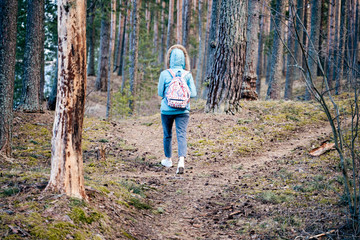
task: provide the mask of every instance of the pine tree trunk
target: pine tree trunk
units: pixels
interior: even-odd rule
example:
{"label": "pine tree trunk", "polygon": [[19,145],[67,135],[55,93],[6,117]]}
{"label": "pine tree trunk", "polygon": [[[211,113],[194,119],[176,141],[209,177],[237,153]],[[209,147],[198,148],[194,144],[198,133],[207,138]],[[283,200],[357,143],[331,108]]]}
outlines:
{"label": "pine tree trunk", "polygon": [[263,44],[264,26],[264,12],[265,2],[263,2],[262,5],[262,9],[260,18],[259,35],[258,48],[257,67],[256,71],[257,75],[256,87],[256,91],[258,95],[258,98],[260,98],[261,84],[262,70],[261,72],[262,67],[263,51]]}
{"label": "pine tree trunk", "polygon": [[258,53],[259,47],[258,49],[259,43],[259,23],[260,17],[259,19],[260,7],[260,0],[248,0],[248,10],[247,31],[246,35],[247,39],[246,52],[246,59],[245,64],[244,77],[243,82],[241,88],[241,98],[247,100],[257,100],[258,96],[256,92],[256,82],[258,77],[256,71]]}
{"label": "pine tree trunk", "polygon": [[341,3],[340,24],[339,29],[340,27],[340,33],[338,46],[338,56],[335,69],[335,85],[336,83],[335,89],[335,93],[338,94],[341,90],[341,80],[343,77],[344,54],[345,46],[345,41],[347,33],[346,27],[347,17],[346,1],[342,0]]}
{"label": "pine tree trunk", "polygon": [[161,40],[159,56],[159,62],[160,64],[164,63],[165,45],[165,11],[165,7],[166,5],[165,0],[162,0],[161,18]]}
{"label": "pine tree trunk", "polygon": [[349,39],[349,48],[351,53],[350,56],[349,60],[350,68],[352,69],[349,75],[349,84],[350,82],[354,88],[357,84],[356,79],[358,78],[359,74],[358,75],[359,69],[358,56],[359,52],[358,48],[359,34],[359,2],[358,0],[353,2],[353,8],[351,16],[352,16],[351,23],[351,29]]}
{"label": "pine tree trunk", "polygon": [[[321,16],[321,2],[316,0],[311,0],[311,25],[310,40],[307,60],[309,68],[307,72],[307,77],[306,81],[308,86],[312,86],[311,81],[315,84],[317,76],[317,72],[318,64],[317,62],[319,45]],[[306,88],[305,99],[307,101],[311,99],[310,89]]]}
{"label": "pine tree trunk", "polygon": [[[270,47],[268,50],[266,58],[266,81],[265,79],[266,84],[269,84],[271,72],[271,67],[272,61],[271,63],[273,49],[273,45],[274,37],[272,37],[272,42],[270,43]],[[273,17],[271,11],[269,11],[270,15],[269,17],[270,21],[269,36],[273,36],[277,33],[276,32],[274,25],[274,22],[272,18]]]}
{"label": "pine tree trunk", "polygon": [[145,5],[145,14],[146,28],[148,34],[150,31],[150,25],[151,17],[150,6],[148,2],[146,2]]}
{"label": "pine tree trunk", "polygon": [[[158,53],[158,39],[159,33],[158,28],[159,30],[158,23],[158,19],[159,15],[157,10],[154,15],[154,29],[153,44],[154,48],[153,49],[153,54]],[[159,6],[160,4],[160,0],[156,0],[156,5]]]}
{"label": "pine tree trunk", "polygon": [[182,44],[187,50],[188,46],[189,38],[189,33],[191,17],[191,0],[182,0],[184,1],[182,11],[182,20],[183,24],[182,33]]}
{"label": "pine tree trunk", "polygon": [[49,182],[46,188],[49,191],[57,192],[81,199],[87,199],[84,186],[82,149],[81,145],[82,139],[82,132],[86,91],[86,5],[86,0],[58,0],[58,35],[59,42],[58,55],[59,59],[58,84],[58,96],[53,129],[51,167],[51,173]]}
{"label": "pine tree trunk", "polygon": [[95,38],[96,34],[95,23],[96,1],[97,0],[94,0],[91,5],[89,11],[90,9],[89,16],[89,21],[88,25],[90,26],[89,41],[88,40],[89,44],[88,49],[89,50],[88,57],[88,67],[87,72],[88,76],[95,76],[95,48],[96,42]]}
{"label": "pine tree trunk", "polygon": [[247,1],[241,0],[229,0],[221,2],[218,37],[218,42],[210,76],[210,81],[209,92],[205,111],[223,112],[231,113],[239,109],[240,93],[241,81],[242,83],[245,62],[246,46],[246,25],[247,21],[246,17],[247,9]]}
{"label": "pine tree trunk", "polygon": [[199,24],[198,25],[199,42],[198,49],[198,60],[196,70],[196,82],[197,96],[198,96],[201,89],[201,84],[200,86],[202,60],[203,59],[202,54],[202,37],[203,39],[202,32],[202,1],[204,0],[199,0],[198,17]]}
{"label": "pine tree trunk", "polygon": [[209,29],[209,35],[207,51],[206,71],[205,72],[206,76],[204,76],[204,81],[207,83],[202,95],[204,100],[207,97],[208,93],[209,81],[209,77],[211,73],[212,69],[212,65],[214,61],[216,46],[217,48],[217,39],[219,20],[220,10],[221,4],[221,0],[212,0],[211,17],[211,21]]}
{"label": "pine tree trunk", "polygon": [[281,79],[282,73],[282,62],[283,46],[280,38],[282,37],[284,29],[282,22],[282,18],[285,9],[283,0],[276,0],[276,14],[274,18],[274,26],[275,30],[273,44],[272,48],[271,65],[271,69],[266,99],[279,99],[279,83]]}
{"label": "pine tree trunk", "polygon": [[40,86],[39,93],[39,102],[42,109],[42,104],[45,100],[44,94],[45,80],[45,53],[44,49],[45,37],[45,31],[42,31],[41,34],[41,45],[43,46],[41,50],[40,63],[41,61],[40,68],[40,83],[39,88]]}
{"label": "pine tree trunk", "polygon": [[54,111],[56,107],[57,92],[58,74],[58,56],[56,62],[56,63],[54,71],[54,77],[53,75],[54,80],[53,85],[52,85],[50,94],[47,105],[47,109],[50,110]]}
{"label": "pine tree trunk", "polygon": [[109,50],[108,67],[107,86],[107,96],[106,115],[106,120],[110,120],[110,115],[111,95],[111,76],[112,72],[111,67],[113,64],[113,56],[115,44],[116,21],[116,0],[111,0],[111,25],[110,30],[111,28],[110,35]]}
{"label": "pine tree trunk", "polygon": [[131,32],[129,53],[130,57],[129,77],[130,83],[130,90],[132,98],[129,102],[129,106],[131,110],[131,113],[134,114],[135,106],[136,91],[137,79],[137,75],[138,53],[138,46],[139,30],[140,26],[139,11],[141,4],[141,0],[132,0],[132,4],[131,23]]}
{"label": "pine tree trunk", "polygon": [[[299,39],[303,39],[303,33],[304,31],[303,26],[307,26],[302,24],[304,24],[304,18],[305,10],[306,10],[304,2],[306,0],[297,0],[297,13],[296,11],[297,16],[295,22],[295,27],[298,33],[299,37]],[[298,66],[302,66],[302,62],[303,56],[300,45],[299,41],[295,40],[294,54],[296,59],[296,61]],[[301,70],[297,68],[292,71],[289,73],[294,74],[293,79],[297,79],[296,80],[300,79],[301,75]]]}
{"label": "pine tree trunk", "polygon": [[8,0],[4,0],[0,2],[0,75],[0,156],[2,155],[7,157],[11,157],[12,128],[13,112],[13,97],[14,89],[15,71],[16,49],[17,19],[18,1]]}
{"label": "pine tree trunk", "polygon": [[[211,19],[212,7],[213,0],[207,0],[207,13],[205,30],[205,34],[203,43],[202,43],[204,51],[203,49],[203,52],[202,57],[203,57],[201,73],[201,82],[200,84],[202,92],[205,92],[207,87],[204,87],[204,83],[206,80],[206,72],[207,64],[208,50],[210,30]],[[200,94],[200,90],[198,90],[199,92]]]}
{"label": "pine tree trunk", "polygon": [[[351,1],[347,1],[348,11],[348,17],[347,15],[348,20],[347,29],[348,27],[347,33],[346,46],[345,50],[346,54],[346,61],[349,67],[352,67],[353,65],[353,59],[354,53],[353,49],[354,41],[354,27],[355,23],[354,18],[355,13],[354,8],[354,3]],[[351,74],[348,73],[347,76],[347,84],[350,85],[351,83]]]}
{"label": "pine tree trunk", "polygon": [[330,90],[333,86],[332,75],[333,64],[334,45],[333,47],[335,35],[335,0],[330,0],[329,3],[329,8],[328,27],[328,33],[327,52],[327,57],[326,72],[327,80]]}
{"label": "pine tree trunk", "polygon": [[182,30],[183,26],[182,19],[182,12],[183,0],[177,0],[177,23],[176,32],[177,40],[177,44],[181,44],[182,42]]}
{"label": "pine tree trunk", "polygon": [[287,41],[288,49],[292,52],[288,53],[287,62],[287,69],[285,85],[284,99],[287,100],[291,100],[292,98],[293,88],[293,84],[295,80],[295,76],[294,71],[297,71],[297,67],[295,67],[296,63],[296,59],[294,59],[295,54],[293,49],[295,44],[296,38],[294,22],[296,22],[296,17],[295,13],[294,8],[292,5],[293,0],[289,0],[289,11],[288,32],[288,39]]}
{"label": "pine tree trunk", "polygon": [[27,20],[26,29],[26,43],[24,57],[24,63],[23,86],[21,109],[27,112],[37,112],[42,111],[40,96],[41,55],[44,47],[43,37],[42,36],[44,29],[44,0],[28,0]]}
{"label": "pine tree trunk", "polygon": [[100,43],[100,49],[98,63],[98,72],[95,84],[95,90],[97,91],[101,90],[102,91],[106,91],[107,89],[107,78],[109,69],[108,68],[109,48],[110,28],[110,19],[109,0],[104,0],[102,4],[102,12],[101,31],[100,36],[101,34]]}
{"label": "pine tree trunk", "polygon": [[127,0],[126,13],[124,23],[122,38],[122,42],[120,60],[120,64],[118,72],[118,76],[122,76],[122,80],[121,91],[123,92],[125,81],[125,74],[124,72],[126,63],[127,49],[129,35],[127,31],[128,31],[130,18],[130,12],[131,0]]}
{"label": "pine tree trunk", "polygon": [[167,34],[167,38],[166,49],[168,49],[170,48],[172,32],[173,19],[174,5],[174,0],[169,0],[169,10],[168,23]]}
{"label": "pine tree trunk", "polygon": [[[118,27],[118,31],[116,44],[114,58],[115,58],[114,63],[114,72],[120,67],[121,51],[122,46],[123,32],[124,27],[125,17],[122,13],[121,9],[119,12],[118,21],[119,22]],[[121,0],[119,0],[119,6],[120,8],[122,4]]]}

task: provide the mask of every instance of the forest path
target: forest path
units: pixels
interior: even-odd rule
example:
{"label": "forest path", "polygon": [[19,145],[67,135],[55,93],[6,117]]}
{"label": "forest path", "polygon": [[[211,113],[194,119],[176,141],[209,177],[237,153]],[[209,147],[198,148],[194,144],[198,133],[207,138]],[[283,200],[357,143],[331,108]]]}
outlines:
{"label": "forest path", "polygon": [[271,167],[277,167],[276,161],[290,154],[293,150],[308,147],[312,141],[326,137],[330,133],[331,129],[329,125],[308,125],[293,132],[280,141],[274,140],[266,143],[260,152],[253,153],[240,157],[236,155],[236,146],[231,143],[224,144],[223,151],[215,152],[208,148],[204,151],[198,150],[204,148],[203,141],[211,145],[213,140],[219,139],[219,132],[224,131],[238,122],[239,116],[205,114],[198,112],[191,115],[188,131],[188,156],[185,166],[185,174],[179,176],[175,174],[177,161],[176,144],[176,135],[173,136],[173,153],[174,167],[166,169],[158,164],[163,157],[162,138],[162,129],[159,115],[120,123],[120,127],[123,133],[122,137],[131,145],[136,147],[138,156],[143,159],[142,163],[135,164],[135,168],[121,172],[119,177],[126,179],[134,179],[139,182],[150,186],[157,190],[149,192],[149,197],[153,203],[156,214],[152,215],[145,215],[148,222],[143,224],[153,227],[146,239],[239,239],[235,229],[224,230],[221,226],[224,220],[221,216],[225,214],[230,220],[236,211],[235,205],[241,204],[246,206],[248,199],[254,198],[245,194],[240,196],[230,190],[246,184],[246,177],[250,174],[258,174],[262,175],[262,171],[266,171]]}

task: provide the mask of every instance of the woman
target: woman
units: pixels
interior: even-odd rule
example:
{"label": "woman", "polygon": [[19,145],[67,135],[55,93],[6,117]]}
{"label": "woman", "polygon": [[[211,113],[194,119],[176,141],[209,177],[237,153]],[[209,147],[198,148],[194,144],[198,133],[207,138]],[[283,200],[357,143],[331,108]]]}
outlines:
{"label": "woman", "polygon": [[[186,136],[189,117],[190,103],[187,104],[185,108],[175,108],[168,105],[166,97],[170,84],[173,79],[173,73],[176,76],[182,76],[186,71],[190,71],[190,61],[189,56],[185,48],[181,45],[174,45],[168,50],[166,58],[166,68],[168,69],[161,72],[158,85],[158,95],[162,97],[161,106],[161,117],[164,135],[163,141],[165,157],[161,162],[162,165],[169,168],[173,165],[171,158],[172,154],[171,149],[172,127],[175,120],[176,132],[178,144],[178,153],[179,159],[176,174],[184,174],[184,163],[187,151],[187,143]],[[191,72],[183,76],[190,91],[190,98],[196,97],[196,89]]]}

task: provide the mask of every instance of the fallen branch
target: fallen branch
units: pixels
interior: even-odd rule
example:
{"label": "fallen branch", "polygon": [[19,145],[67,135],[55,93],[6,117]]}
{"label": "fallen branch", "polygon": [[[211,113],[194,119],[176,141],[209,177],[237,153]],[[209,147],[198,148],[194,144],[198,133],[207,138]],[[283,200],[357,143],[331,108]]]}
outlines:
{"label": "fallen branch", "polygon": [[321,144],[321,146],[310,151],[309,154],[310,155],[314,157],[320,156],[321,155],[326,152],[334,149],[335,143],[331,143],[325,142]]}
{"label": "fallen branch", "polygon": [[309,237],[309,240],[312,239],[318,239],[326,236],[330,234],[332,234],[336,231],[334,230],[332,230],[324,233]]}

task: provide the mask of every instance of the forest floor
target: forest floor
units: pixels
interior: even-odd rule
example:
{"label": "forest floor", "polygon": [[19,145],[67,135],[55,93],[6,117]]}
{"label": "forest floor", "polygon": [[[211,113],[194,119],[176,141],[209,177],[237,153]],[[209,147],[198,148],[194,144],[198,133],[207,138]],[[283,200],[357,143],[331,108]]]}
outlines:
{"label": "forest floor", "polygon": [[[343,239],[343,227],[346,223],[346,206],[342,197],[343,182],[336,151],[330,151],[318,157],[310,157],[308,152],[327,140],[331,140],[331,130],[324,115],[317,104],[291,101],[259,101],[242,103],[242,110],[234,115],[203,113],[203,102],[194,102],[188,130],[188,153],[184,175],[176,175],[177,151],[175,133],[173,141],[174,167],[167,169],[158,164],[163,156],[160,114],[107,122],[89,114],[85,119],[83,128],[84,176],[89,203],[61,195],[43,192],[49,178],[51,150],[51,135],[54,112],[34,114],[16,113],[14,120],[14,136],[13,159],[1,159],[0,180],[0,235],[2,239],[308,239],[313,236],[331,231],[331,239]],[[99,156],[99,149],[105,149],[105,160]]]}

